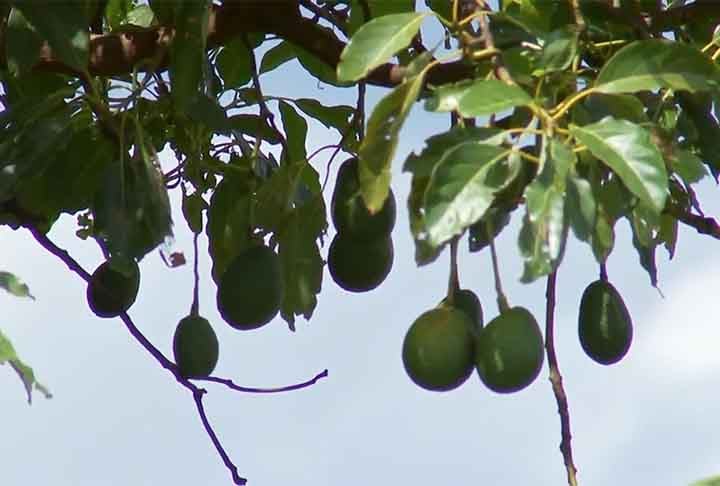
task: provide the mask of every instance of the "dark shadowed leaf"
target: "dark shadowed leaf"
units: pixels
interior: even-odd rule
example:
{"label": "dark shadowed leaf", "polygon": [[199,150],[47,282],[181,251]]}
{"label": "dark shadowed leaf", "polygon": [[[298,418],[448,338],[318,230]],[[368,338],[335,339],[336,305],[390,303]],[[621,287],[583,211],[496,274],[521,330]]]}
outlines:
{"label": "dark shadowed leaf", "polygon": [[246,46],[242,39],[235,39],[224,46],[217,59],[217,67],[224,84],[224,89],[238,88],[248,83],[251,78],[251,57],[253,54]]}

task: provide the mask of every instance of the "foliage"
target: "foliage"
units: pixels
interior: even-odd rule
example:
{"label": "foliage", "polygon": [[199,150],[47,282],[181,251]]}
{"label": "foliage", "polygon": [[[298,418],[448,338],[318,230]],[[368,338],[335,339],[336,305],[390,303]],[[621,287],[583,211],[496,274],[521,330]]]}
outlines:
{"label": "foliage", "polygon": [[[572,234],[593,253],[604,276],[606,260],[616,246],[615,227],[622,219],[629,222],[638,259],[653,286],[658,282],[657,250],[664,248],[673,258],[680,223],[720,239],[720,225],[704,214],[693,187],[707,175],[720,175],[718,103],[720,45],[713,29],[720,19],[720,8],[711,2],[686,5],[681,1],[593,2],[532,0],[395,2],[292,0],[275,1],[270,14],[263,2],[193,0],[189,1],[79,0],[42,2],[0,1],[0,223],[13,229],[24,228],[86,281],[91,276],[45,236],[63,213],[78,216],[78,237],[97,242],[108,258],[121,257],[139,261],[174,235],[168,191],[181,190],[183,215],[192,233],[206,233],[214,283],[227,281],[259,275],[266,284],[253,289],[252,303],[263,309],[249,319],[223,315],[240,330],[256,329],[279,313],[293,332],[297,315],[311,319],[322,287],[328,218],[319,165],[307,151],[308,123],[317,122],[339,137],[327,167],[341,150],[357,159],[352,194],[343,196],[370,218],[393,201],[391,168],[399,163],[412,180],[407,202],[417,265],[431,265],[447,246],[453,253],[446,306],[460,287],[456,259],[458,241],[467,233],[470,253],[489,248],[514,214],[519,214],[518,254],[524,263],[522,282],[548,277],[548,296]],[[358,235],[336,236],[328,258],[332,277],[348,291],[367,291],[379,286],[393,265],[392,224],[384,224],[383,234],[368,242]],[[264,91],[261,77],[294,59],[308,75],[338,89],[358,89],[357,106],[327,106],[308,96],[294,99]],[[403,126],[417,104],[430,113],[451,113],[449,129],[427,138],[423,149],[398,162],[394,157]],[[530,366],[516,382],[491,385],[499,391],[516,391],[536,377],[542,357],[536,318],[507,303],[493,258],[500,315],[523,312],[517,332],[528,340]],[[119,313],[132,335],[192,393],[203,418],[202,393],[139,333],[124,312]],[[44,390],[0,334],[0,363],[10,362],[30,389]],[[544,337],[552,379],[557,376],[550,296]],[[390,88],[365,120],[364,94],[367,83]],[[497,339],[508,353],[511,347],[492,324],[477,332],[479,344]],[[247,264],[242,258],[259,245],[270,253],[271,265]],[[237,484],[244,483],[206,421],[202,421]],[[3,287],[19,296],[30,294],[11,274],[2,274]],[[238,303],[246,294],[223,290],[222,307]],[[173,155],[177,166],[163,172],[157,154]],[[563,450],[571,486],[575,475],[569,447]],[[478,350],[478,368],[486,369],[489,357]],[[564,393],[554,378],[554,390],[559,404]],[[376,264],[361,264],[374,251]],[[563,443],[570,434],[563,419]]]}

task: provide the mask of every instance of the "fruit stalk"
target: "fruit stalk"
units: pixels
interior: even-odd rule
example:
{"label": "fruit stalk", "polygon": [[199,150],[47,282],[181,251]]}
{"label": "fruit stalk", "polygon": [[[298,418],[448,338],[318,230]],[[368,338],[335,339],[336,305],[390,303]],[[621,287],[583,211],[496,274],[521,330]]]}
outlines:
{"label": "fruit stalk", "polygon": [[460,290],[458,270],[457,259],[458,241],[458,237],[454,237],[450,243],[450,270],[448,283],[447,302],[452,305],[454,304],[454,295]]}
{"label": "fruit stalk", "polygon": [[549,377],[556,400],[561,423],[561,442],[559,447],[562,454],[567,472],[568,486],[578,486],[576,477],[577,469],[574,463],[571,444],[571,434],[569,410],[567,396],[565,392],[555,350],[554,339],[554,322],[556,279],[556,270],[548,276],[546,292],[546,328],[545,345],[549,368]]}

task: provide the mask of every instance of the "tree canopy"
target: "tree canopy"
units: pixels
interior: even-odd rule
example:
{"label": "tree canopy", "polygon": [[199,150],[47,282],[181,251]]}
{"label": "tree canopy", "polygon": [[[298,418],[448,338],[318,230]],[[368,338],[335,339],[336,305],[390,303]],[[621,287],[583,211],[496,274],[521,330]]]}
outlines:
{"label": "tree canopy", "polygon": [[[407,204],[417,265],[432,265],[444,250],[451,254],[447,295],[413,323],[403,346],[403,360],[410,379],[427,390],[446,391],[461,385],[474,370],[489,389],[502,393],[518,392],[534,380],[546,359],[561,418],[561,448],[569,485],[577,484],[571,446],[569,411],[554,347],[555,276],[572,237],[588,247],[598,262],[598,279],[584,293],[579,316],[579,337],[589,357],[607,366],[622,359],[632,342],[632,319],[604,264],[617,244],[632,244],[651,286],[658,286],[657,251],[674,256],[680,224],[720,240],[720,225],[703,211],[693,186],[720,173],[718,103],[719,98],[720,4],[714,1],[652,0],[405,0],[383,1],[357,0],[184,0],[74,0],[29,2],[0,0],[0,225],[30,231],[38,243],[88,283],[87,303],[99,317],[120,317],[132,336],[191,393],[206,431],[236,485],[246,483],[207,420],[200,381],[212,381],[242,392],[285,392],[309,386],[328,374],[325,370],[309,381],[276,389],[250,389],[211,374],[218,359],[218,340],[198,305],[197,236],[205,233],[221,317],[234,329],[257,332],[279,314],[293,332],[297,316],[311,319],[327,276],[349,292],[367,292],[381,286],[395,258],[392,236],[397,204]],[[127,313],[137,294],[141,260],[157,250],[171,267],[186,264],[186,255],[166,252],[163,244],[187,227],[194,233],[195,295],[177,332],[172,360],[144,337]],[[515,213],[521,221],[516,243],[524,283],[547,279],[547,314],[539,317],[510,304],[502,289],[493,242]],[[325,105],[313,96],[293,98],[265,93],[262,76],[296,59],[306,75],[330,89],[357,92],[356,105]],[[491,252],[499,315],[484,324],[482,304],[462,284],[456,255],[462,241],[470,252]],[[448,115],[448,130],[428,137],[423,148],[400,161],[394,157],[404,124],[418,104],[427,112]],[[85,269],[47,234],[63,214],[77,217],[77,237],[99,246],[108,261],[94,271]],[[33,390],[51,396],[0,329],[0,364],[9,363],[22,379],[30,401]],[[324,125],[338,142],[307,153],[308,122]],[[400,167],[412,180],[408,201],[396,201],[392,188],[393,167]],[[33,297],[14,274],[0,271],[0,285],[16,296]],[[172,221],[169,191],[180,191],[185,226]],[[385,96],[366,114],[366,86],[386,87]],[[623,219],[631,223],[632,241],[615,241],[615,225]],[[164,172],[157,157],[171,154],[177,165]],[[333,188],[326,189],[332,164],[341,166]],[[332,242],[325,241],[331,224],[338,231]]]}

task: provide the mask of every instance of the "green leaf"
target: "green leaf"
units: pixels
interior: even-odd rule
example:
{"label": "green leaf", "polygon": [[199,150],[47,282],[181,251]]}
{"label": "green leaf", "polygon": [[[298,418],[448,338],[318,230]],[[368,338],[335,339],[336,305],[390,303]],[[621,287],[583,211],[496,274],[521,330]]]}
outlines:
{"label": "green leaf", "polygon": [[591,242],[593,253],[598,263],[605,263],[613,248],[615,239],[614,226],[614,221],[610,219],[601,207],[596,216],[596,222]]}
{"label": "green leaf", "polygon": [[224,84],[223,85],[224,89],[237,88],[243,86],[249,82],[252,76],[251,57],[254,54],[249,50],[241,39],[235,39],[224,46],[217,58],[217,67]]}
{"label": "green leaf", "polygon": [[259,73],[262,74],[273,70],[284,63],[296,58],[297,54],[294,45],[286,41],[282,41],[267,51],[264,55],[260,64]]}
{"label": "green leaf", "polygon": [[587,147],[593,155],[600,159],[616,173],[631,192],[659,213],[663,210],[668,192],[668,183],[664,160],[656,145],[652,142],[649,132],[637,125],[624,120],[618,120],[608,117],[595,124],[580,127],[574,125],[570,127],[572,135]]}
{"label": "green leaf", "polygon": [[291,105],[284,101],[279,101],[279,107],[287,142],[287,148],[289,153],[284,154],[286,162],[293,164],[304,163],[307,157],[306,149],[307,123],[303,117],[299,115]]}
{"label": "green leaf", "polygon": [[[415,11],[415,0],[369,1],[362,5],[362,0],[350,0],[350,16],[348,24],[348,33],[352,35],[364,24],[370,20],[388,15]],[[365,6],[369,8],[369,18],[366,18]]]}
{"label": "green leaf", "polygon": [[39,36],[47,41],[55,56],[68,66],[80,72],[86,72],[89,56],[89,31],[87,18],[83,13],[85,9],[85,0],[68,0],[61,2],[33,2],[16,0],[12,2],[15,8],[21,11],[26,20],[32,25]]}
{"label": "green leaf", "polygon": [[701,159],[691,152],[683,149],[675,149],[670,160],[672,169],[672,170],[681,177],[686,184],[692,184],[700,181],[708,174],[707,170]]}
{"label": "green leaf", "polygon": [[568,175],[566,191],[567,197],[567,203],[566,208],[569,219],[570,225],[576,237],[582,241],[590,241],[596,224],[597,210],[597,205],[590,182],[571,171]]}
{"label": "green leaf", "polygon": [[155,16],[151,8],[147,5],[138,5],[128,12],[126,17],[123,22],[123,25],[130,25],[143,28],[148,28],[152,26]]}
{"label": "green leaf", "polygon": [[720,476],[713,476],[693,483],[689,486],[720,486]]}
{"label": "green leaf", "polygon": [[327,226],[325,205],[322,197],[315,197],[307,203],[295,209],[286,223],[277,235],[281,268],[285,290],[281,307],[281,315],[289,325],[291,330],[295,330],[294,325],[295,315],[303,315],[306,320],[310,318],[317,304],[317,295],[321,290],[324,263],[319,250],[317,240]]}
{"label": "green leaf", "polygon": [[10,340],[0,330],[0,365],[8,363],[18,375],[22,381],[26,391],[28,400],[28,404],[32,404],[32,391],[37,390],[47,398],[53,398],[49,390],[36,380],[34,374],[33,370],[20,360]]}
{"label": "green leaf", "polygon": [[108,0],[105,10],[105,17],[109,25],[111,30],[117,30],[125,19],[133,4],[132,0]]}
{"label": "green leaf", "polygon": [[274,128],[268,124],[264,118],[257,115],[247,114],[241,114],[229,117],[227,122],[232,129],[244,134],[250,135],[256,138],[261,138],[265,141],[272,144],[279,144],[282,140],[282,135]]}
{"label": "green leaf", "polygon": [[673,258],[675,253],[678,236],[678,230],[679,224],[677,219],[671,215],[663,213],[660,219],[660,225],[657,236],[657,241],[663,244],[667,250],[669,259]]}
{"label": "green leaf", "polygon": [[210,0],[187,0],[187,1],[175,3],[174,17],[175,23],[175,34],[170,51],[170,74],[172,86],[172,98],[175,104],[183,111],[188,110],[188,103],[195,98],[201,83],[206,78],[204,73],[206,62],[206,45]]}
{"label": "green leaf", "polygon": [[446,20],[451,21],[452,19],[452,2],[444,0],[425,0],[426,5],[438,15],[442,17]]}
{"label": "green leaf", "polygon": [[425,106],[426,110],[444,112],[455,111],[464,117],[478,117],[504,111],[514,107],[526,105],[532,102],[532,98],[520,87],[515,85],[510,85],[498,80],[478,80],[473,82],[465,82],[441,86],[434,92],[434,96],[427,101]]}
{"label": "green leaf", "polygon": [[253,228],[251,222],[251,214],[253,202],[252,195],[254,188],[254,177],[248,167],[238,169],[231,174],[225,176],[215,189],[210,201],[206,231],[209,243],[208,248],[212,263],[211,276],[218,283],[227,266],[233,258],[252,245],[251,232]]}
{"label": "green leaf", "polygon": [[363,198],[369,210],[375,212],[381,209],[389,193],[390,185],[390,169],[397,145],[399,133],[406,118],[419,95],[423,84],[424,76],[420,74],[403,82],[377,103],[369,119],[365,136],[359,149],[359,159],[358,174]]}
{"label": "green leaf", "polygon": [[550,33],[543,38],[544,44],[540,57],[536,62],[536,68],[532,74],[539,76],[554,72],[563,71],[569,68],[577,54],[578,50],[578,38],[579,34],[576,28],[570,27],[564,27]]}
{"label": "green leaf", "polygon": [[494,207],[490,207],[486,212],[483,217],[471,226],[469,230],[469,236],[468,240],[470,252],[477,252],[488,246],[491,240],[498,236],[503,229],[509,224],[511,213],[504,209]]}
{"label": "green leaf", "polygon": [[428,15],[424,13],[403,13],[388,15],[374,19],[361,27],[354,35],[343,50],[337,69],[337,76],[340,81],[357,81],[364,77],[375,68],[390,60],[393,55],[408,45],[419,30],[421,22]]}
{"label": "green leaf", "polygon": [[0,271],[0,288],[17,297],[28,297],[35,301],[35,297],[30,292],[28,286],[12,273]]}
{"label": "green leaf", "polygon": [[189,195],[185,194],[183,195],[182,204],[182,212],[191,231],[196,234],[201,232],[203,228],[202,217],[202,211],[206,209],[208,206],[199,192],[195,192]]}
{"label": "green leaf", "polygon": [[656,253],[657,244],[654,237],[654,233],[659,229],[659,216],[653,213],[651,209],[640,204],[634,208],[630,218],[631,227],[633,232],[633,244],[637,251],[641,265],[647,272],[652,286],[657,287],[658,280],[657,276]]}
{"label": "green leaf", "polygon": [[254,223],[269,232],[276,232],[282,227],[292,210],[302,173],[310,167],[307,162],[299,163],[282,164],[279,169],[275,170],[270,178],[264,181],[257,191],[257,203],[254,213]]}
{"label": "green leaf", "polygon": [[39,60],[40,52],[43,44],[43,40],[25,18],[20,10],[14,7],[11,11],[7,21],[5,33],[5,38],[7,62],[7,66],[10,73],[15,76],[19,76],[30,72],[32,68]]}
{"label": "green leaf", "polygon": [[187,114],[190,119],[200,123],[212,131],[217,132],[226,133],[231,129],[231,125],[226,115],[225,111],[218,103],[215,98],[206,95],[199,92],[194,92],[191,98],[184,103],[187,108]]}
{"label": "green leaf", "polygon": [[297,107],[305,113],[319,121],[327,128],[336,128],[339,132],[343,133],[348,127],[351,117],[354,112],[354,108],[345,105],[331,106],[325,106],[315,99],[304,98],[294,100]]}
{"label": "green leaf", "polygon": [[718,69],[709,57],[685,43],[654,39],[633,42],[619,50],[602,68],[596,80],[594,90],[605,93],[623,93],[652,90],[667,88],[680,91],[705,91],[717,88],[719,76]]}
{"label": "green leaf", "polygon": [[94,222],[96,234],[105,240],[111,252],[125,255],[139,260],[172,235],[172,223],[169,198],[160,173],[149,156],[142,147],[137,150],[140,156],[120,163],[116,162],[111,164],[106,171],[103,183],[96,196],[93,207]]}
{"label": "green leaf", "polygon": [[424,200],[425,222],[429,244],[436,247],[446,242],[480,219],[493,202],[495,193],[512,179],[513,169],[507,158],[508,150],[501,147],[473,142],[453,146],[444,154],[430,178]]}
{"label": "green leaf", "polygon": [[521,281],[530,282],[550,273],[560,264],[565,247],[568,230],[568,224],[565,212],[565,196],[567,176],[576,159],[571,149],[558,140],[544,140],[541,155],[541,169],[534,181],[527,186],[525,193],[527,211],[520,231],[519,246],[524,259],[524,269]]}

